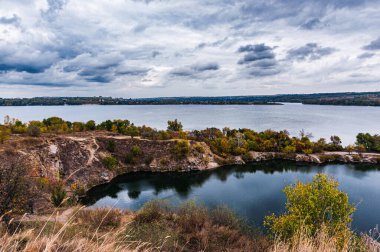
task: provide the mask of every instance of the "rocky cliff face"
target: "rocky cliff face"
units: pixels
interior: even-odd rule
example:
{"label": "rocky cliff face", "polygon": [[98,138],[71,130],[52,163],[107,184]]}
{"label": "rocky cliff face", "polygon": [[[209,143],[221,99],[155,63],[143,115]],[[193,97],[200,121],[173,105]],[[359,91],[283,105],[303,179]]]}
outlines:
{"label": "rocky cliff face", "polygon": [[[133,139],[129,137],[112,135],[99,132],[95,134],[88,133],[84,134],[69,135],[47,136],[35,138],[23,137],[15,137],[10,140],[4,145],[0,146],[0,159],[3,160],[2,155],[6,151],[11,149],[15,151],[20,155],[25,156],[28,161],[30,169],[30,175],[33,177],[43,177],[62,180],[67,185],[74,183],[79,183],[88,188],[94,185],[107,182],[119,174],[136,171],[149,171],[156,172],[201,170],[214,168],[218,166],[215,160],[215,156],[205,143],[196,143],[202,147],[202,153],[193,148],[194,143],[190,141],[190,154],[183,158],[177,158],[173,156],[173,150],[176,144],[176,140],[162,141],[154,141],[137,138]],[[104,160],[111,156],[117,162],[110,167]],[[141,152],[133,156],[128,158],[132,150],[136,145]],[[107,147],[111,141],[114,146],[111,151]]]}

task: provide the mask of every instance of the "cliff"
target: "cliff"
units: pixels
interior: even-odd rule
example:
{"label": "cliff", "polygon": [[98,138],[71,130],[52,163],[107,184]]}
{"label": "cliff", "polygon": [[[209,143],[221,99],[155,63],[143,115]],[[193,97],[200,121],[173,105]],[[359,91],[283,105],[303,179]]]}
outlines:
{"label": "cliff", "polygon": [[[22,136],[14,136],[4,144],[0,146],[0,159],[4,163],[10,162],[12,158],[22,157],[25,162],[24,166],[27,167],[29,176],[37,180],[58,181],[62,182],[70,194],[79,188],[85,191],[96,185],[109,182],[117,175],[130,172],[141,171],[163,172],[172,171],[184,171],[214,169],[222,165],[239,164],[276,159],[283,159],[320,164],[327,162],[362,163],[380,163],[380,154],[368,153],[357,154],[359,153],[336,152],[313,154],[309,155],[303,154],[287,154],[271,152],[250,152],[243,156],[236,156],[225,159],[215,155],[205,143],[189,141],[189,149],[185,156],[179,157],[175,155],[177,140],[156,141],[117,135],[104,132],[88,132],[84,133],[61,135],[46,135],[34,138]],[[40,205],[43,209],[49,200],[50,195],[46,193]]]}

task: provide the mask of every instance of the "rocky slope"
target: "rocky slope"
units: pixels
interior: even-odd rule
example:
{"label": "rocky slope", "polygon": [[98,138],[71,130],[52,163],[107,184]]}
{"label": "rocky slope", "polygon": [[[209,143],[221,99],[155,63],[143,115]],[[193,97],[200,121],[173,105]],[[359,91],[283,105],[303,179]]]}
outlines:
{"label": "rocky slope", "polygon": [[[30,176],[37,179],[44,178],[48,181],[62,181],[70,194],[79,187],[85,191],[94,186],[108,182],[119,174],[137,171],[149,171],[156,172],[202,170],[213,169],[225,164],[243,164],[247,162],[254,162],[275,159],[288,159],[300,162],[308,162],[318,164],[326,162],[338,162],[353,163],[357,162],[374,163],[380,163],[380,154],[366,153],[361,154],[342,152],[325,153],[308,155],[302,154],[286,154],[271,152],[250,152],[242,157],[238,156],[224,159],[214,154],[205,143],[190,142],[190,152],[186,157],[180,158],[173,156],[173,150],[176,146],[177,140],[155,141],[110,134],[103,132],[86,133],[62,135],[46,135],[35,138],[20,136],[14,136],[4,144],[0,146],[0,160],[5,163],[11,158],[22,156],[27,163],[24,167],[28,167]],[[114,164],[110,165],[105,162],[110,156]],[[133,149],[137,146],[140,152],[133,155]],[[114,148],[108,148],[111,141]],[[48,201],[49,196],[45,194],[45,200]],[[8,155],[10,151],[17,154]]]}

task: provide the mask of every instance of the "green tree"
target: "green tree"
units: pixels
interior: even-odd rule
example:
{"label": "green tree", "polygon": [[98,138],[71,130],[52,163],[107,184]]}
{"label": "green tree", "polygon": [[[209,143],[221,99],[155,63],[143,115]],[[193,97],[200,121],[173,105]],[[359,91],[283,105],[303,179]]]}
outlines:
{"label": "green tree", "polygon": [[86,130],[92,131],[96,129],[96,124],[94,120],[88,120],[90,121],[86,122],[85,126]]}
{"label": "green tree", "polygon": [[343,234],[349,230],[348,226],[352,220],[352,215],[356,209],[348,202],[348,195],[338,189],[338,182],[324,174],[316,174],[311,183],[306,183],[298,182],[294,185],[287,186],[284,190],[287,199],[286,206],[286,212],[279,216],[271,215],[266,217],[264,224],[268,227],[271,233],[283,239],[288,239],[305,228],[308,235],[314,236],[322,227],[326,227],[329,235],[336,235]]}
{"label": "green tree", "polygon": [[167,122],[168,124],[167,130],[170,131],[179,132],[177,131],[182,131],[183,127],[181,122],[179,122],[176,118],[174,121],[170,121],[170,120]]}
{"label": "green tree", "polygon": [[140,132],[139,131],[138,127],[137,127],[133,124],[131,124],[131,125],[127,127],[125,131],[125,135],[130,136],[133,138],[133,137],[138,136]]}

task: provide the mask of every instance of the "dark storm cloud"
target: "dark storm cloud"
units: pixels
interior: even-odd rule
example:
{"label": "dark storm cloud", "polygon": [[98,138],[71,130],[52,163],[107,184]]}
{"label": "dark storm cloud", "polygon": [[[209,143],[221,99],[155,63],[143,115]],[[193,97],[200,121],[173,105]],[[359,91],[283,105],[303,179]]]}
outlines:
{"label": "dark storm cloud", "polygon": [[273,48],[264,44],[251,44],[242,46],[238,49],[238,53],[246,53],[238,62],[239,65],[244,65],[246,71],[250,76],[254,76],[261,77],[274,75],[280,73],[280,68],[278,63],[275,57],[275,53],[273,52]]}
{"label": "dark storm cloud", "polygon": [[327,47],[322,47],[320,46],[316,43],[309,43],[304,46],[298,48],[292,49],[288,51],[288,59],[295,60],[303,61],[304,60],[316,60],[328,55],[329,55],[335,52],[336,50],[335,48]]}
{"label": "dark storm cloud", "polygon": [[272,48],[263,44],[257,44],[255,45],[251,45],[241,46],[238,50],[239,53],[247,52],[246,53],[243,58],[238,61],[238,64],[245,64],[266,59],[274,59],[275,55]]}
{"label": "dark storm cloud", "polygon": [[373,41],[369,44],[363,47],[363,49],[368,50],[380,50],[380,36],[379,38]]}
{"label": "dark storm cloud", "polygon": [[182,77],[196,77],[203,72],[216,71],[219,69],[219,64],[214,62],[209,62],[211,63],[205,63],[195,64],[190,66],[179,68],[177,68],[171,71],[171,75]]}

